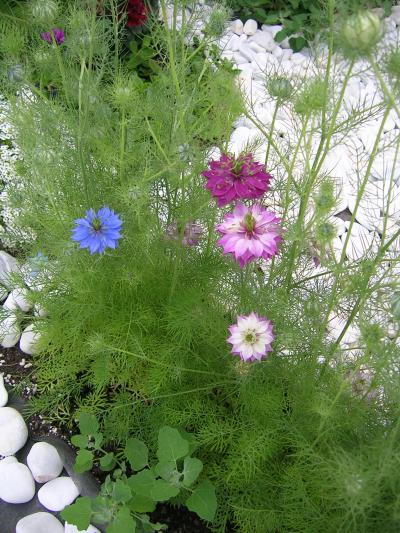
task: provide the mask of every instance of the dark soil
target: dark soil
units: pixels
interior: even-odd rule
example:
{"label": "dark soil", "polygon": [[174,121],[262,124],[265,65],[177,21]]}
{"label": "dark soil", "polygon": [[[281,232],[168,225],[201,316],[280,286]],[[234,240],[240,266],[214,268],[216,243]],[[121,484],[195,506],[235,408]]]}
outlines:
{"label": "dark soil", "polygon": [[[12,388],[16,387],[16,391],[27,401],[35,394],[35,378],[33,366],[27,367],[19,363],[24,359],[29,366],[30,361],[30,356],[23,354],[17,347],[6,349],[1,349],[0,354],[0,360],[3,360],[0,365],[0,372],[4,373],[4,378],[7,388]],[[182,507],[174,507],[165,503],[161,503],[150,517],[153,523],[159,522],[168,526],[167,531],[171,533],[211,533],[211,531],[197,515]],[[70,442],[71,431],[62,427],[58,427],[51,422],[40,415],[35,414],[29,417],[27,421],[31,438],[36,441],[50,437],[55,437],[60,438],[69,444],[70,448],[74,448]],[[101,482],[104,473],[93,468],[92,474]],[[225,531],[228,533],[234,531],[229,528]]]}

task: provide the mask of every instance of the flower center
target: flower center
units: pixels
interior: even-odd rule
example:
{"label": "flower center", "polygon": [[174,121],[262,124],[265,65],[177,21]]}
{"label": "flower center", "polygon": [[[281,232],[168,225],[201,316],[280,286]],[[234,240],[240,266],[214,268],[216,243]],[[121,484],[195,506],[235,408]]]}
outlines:
{"label": "flower center", "polygon": [[254,330],[247,330],[245,333],[244,339],[247,344],[254,344],[257,340],[257,335]]}
{"label": "flower center", "polygon": [[251,213],[247,213],[244,217],[244,224],[245,228],[248,233],[252,233],[255,227],[256,221],[252,214]]}
{"label": "flower center", "polygon": [[232,171],[235,175],[236,177],[240,177],[240,175],[243,165],[244,162],[242,160],[238,159],[239,160],[236,160],[234,165],[232,169]]}
{"label": "flower center", "polygon": [[101,228],[101,220],[97,218],[94,218],[92,222],[92,226],[95,231],[99,231]]}

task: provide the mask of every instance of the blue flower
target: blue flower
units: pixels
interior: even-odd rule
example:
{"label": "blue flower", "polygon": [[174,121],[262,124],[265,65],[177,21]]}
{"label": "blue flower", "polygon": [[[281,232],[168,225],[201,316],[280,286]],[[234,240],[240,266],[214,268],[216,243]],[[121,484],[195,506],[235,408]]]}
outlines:
{"label": "blue flower", "polygon": [[116,248],[117,242],[121,237],[120,231],[122,226],[122,222],[119,216],[112,210],[105,206],[96,213],[93,209],[89,209],[86,213],[86,217],[77,219],[75,221],[76,226],[73,230],[72,240],[80,243],[80,248],[89,248],[91,254],[98,253],[102,254],[107,247],[112,248]]}

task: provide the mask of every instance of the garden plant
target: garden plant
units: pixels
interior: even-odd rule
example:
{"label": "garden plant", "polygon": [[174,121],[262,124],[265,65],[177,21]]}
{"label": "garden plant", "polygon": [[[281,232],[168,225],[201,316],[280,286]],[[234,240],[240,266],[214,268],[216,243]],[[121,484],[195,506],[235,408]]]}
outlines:
{"label": "garden plant", "polygon": [[[399,264],[400,226],[389,224],[396,175],[396,159],[388,183],[379,236],[358,258],[347,253],[373,164],[386,148],[381,141],[390,112],[399,115],[400,51],[392,49],[378,65],[374,50],[384,31],[377,15],[362,11],[343,18],[334,0],[326,1],[326,69],[294,85],[289,79],[266,72],[265,85],[276,111],[269,125],[260,120],[247,100],[234,68],[219,56],[216,45],[229,11],[221,4],[215,5],[200,37],[183,1],[146,10],[145,68],[137,69],[137,45],[129,45],[126,12],[118,1],[73,0],[62,5],[53,0],[31,0],[4,23],[0,39],[2,86],[10,102],[10,117],[19,149],[18,186],[7,190],[8,201],[15,214],[14,231],[28,234],[17,242],[21,257],[41,256],[34,271],[40,290],[30,292],[31,301],[47,311],[33,324],[40,337],[32,362],[38,390],[28,407],[29,413],[40,413],[74,433],[73,444],[79,448],[75,467],[82,472],[98,464],[105,473],[98,501],[82,498],[64,511],[64,518],[84,529],[92,519],[108,525],[107,533],[158,530],[149,515],[160,500],[191,509],[215,532],[396,532],[400,523],[400,423],[399,336],[400,302]],[[330,151],[373,115],[379,120],[369,160],[354,162],[358,192],[340,253],[335,249],[337,180],[329,167]],[[372,106],[360,102],[343,118],[344,96],[358,58],[380,82],[382,98]],[[258,128],[258,138],[238,154],[228,144],[232,125],[242,115]],[[281,138],[275,126],[278,113],[290,107],[297,120],[289,141]],[[333,63],[339,54],[345,58],[341,82]],[[398,156],[398,135],[391,140]],[[357,329],[357,340],[348,337]]]}

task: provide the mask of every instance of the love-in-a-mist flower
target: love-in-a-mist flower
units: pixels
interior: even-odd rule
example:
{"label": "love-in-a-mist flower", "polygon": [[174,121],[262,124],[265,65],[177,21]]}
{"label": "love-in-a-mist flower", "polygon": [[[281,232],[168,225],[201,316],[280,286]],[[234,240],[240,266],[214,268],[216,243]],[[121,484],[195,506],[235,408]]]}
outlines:
{"label": "love-in-a-mist flower", "polygon": [[148,9],[144,1],[145,0],[128,0],[126,7],[127,16],[126,27],[131,28],[143,25],[147,21],[148,15]]}
{"label": "love-in-a-mist flower", "polygon": [[88,248],[91,254],[98,253],[103,254],[106,248],[116,248],[118,241],[121,237],[120,231],[122,227],[122,222],[119,216],[112,210],[105,206],[96,213],[93,209],[89,209],[86,213],[86,217],[74,220],[76,226],[73,230],[72,240],[80,243],[80,248]]}
{"label": "love-in-a-mist flower", "polygon": [[258,204],[248,207],[239,202],[231,213],[226,214],[222,223],[217,226],[217,230],[223,235],[217,242],[223,249],[223,254],[232,254],[239,263],[242,268],[249,262],[253,260],[261,257],[267,260],[277,254],[279,244],[282,240],[282,229],[280,225],[280,220],[273,212],[266,209]]}
{"label": "love-in-a-mist flower", "polygon": [[64,32],[63,30],[58,28],[55,28],[50,31],[46,32],[42,32],[40,35],[42,39],[50,44],[54,42],[59,45],[63,43],[65,38]]}
{"label": "love-in-a-mist flower", "polygon": [[243,361],[252,361],[256,360],[260,361],[262,358],[267,356],[268,352],[272,351],[271,344],[275,337],[273,333],[273,327],[271,321],[263,317],[259,316],[254,312],[247,316],[238,316],[237,323],[229,327],[231,335],[227,340],[232,346],[232,353],[240,356]]}
{"label": "love-in-a-mist flower", "polygon": [[219,160],[212,160],[209,164],[209,170],[204,171],[202,174],[207,180],[206,188],[210,190],[212,196],[216,198],[218,207],[226,205],[233,201],[244,199],[253,199],[260,198],[268,189],[272,176],[267,173],[264,165],[255,161],[253,156],[250,152],[249,154],[242,154],[237,158],[231,155],[222,154]]}

